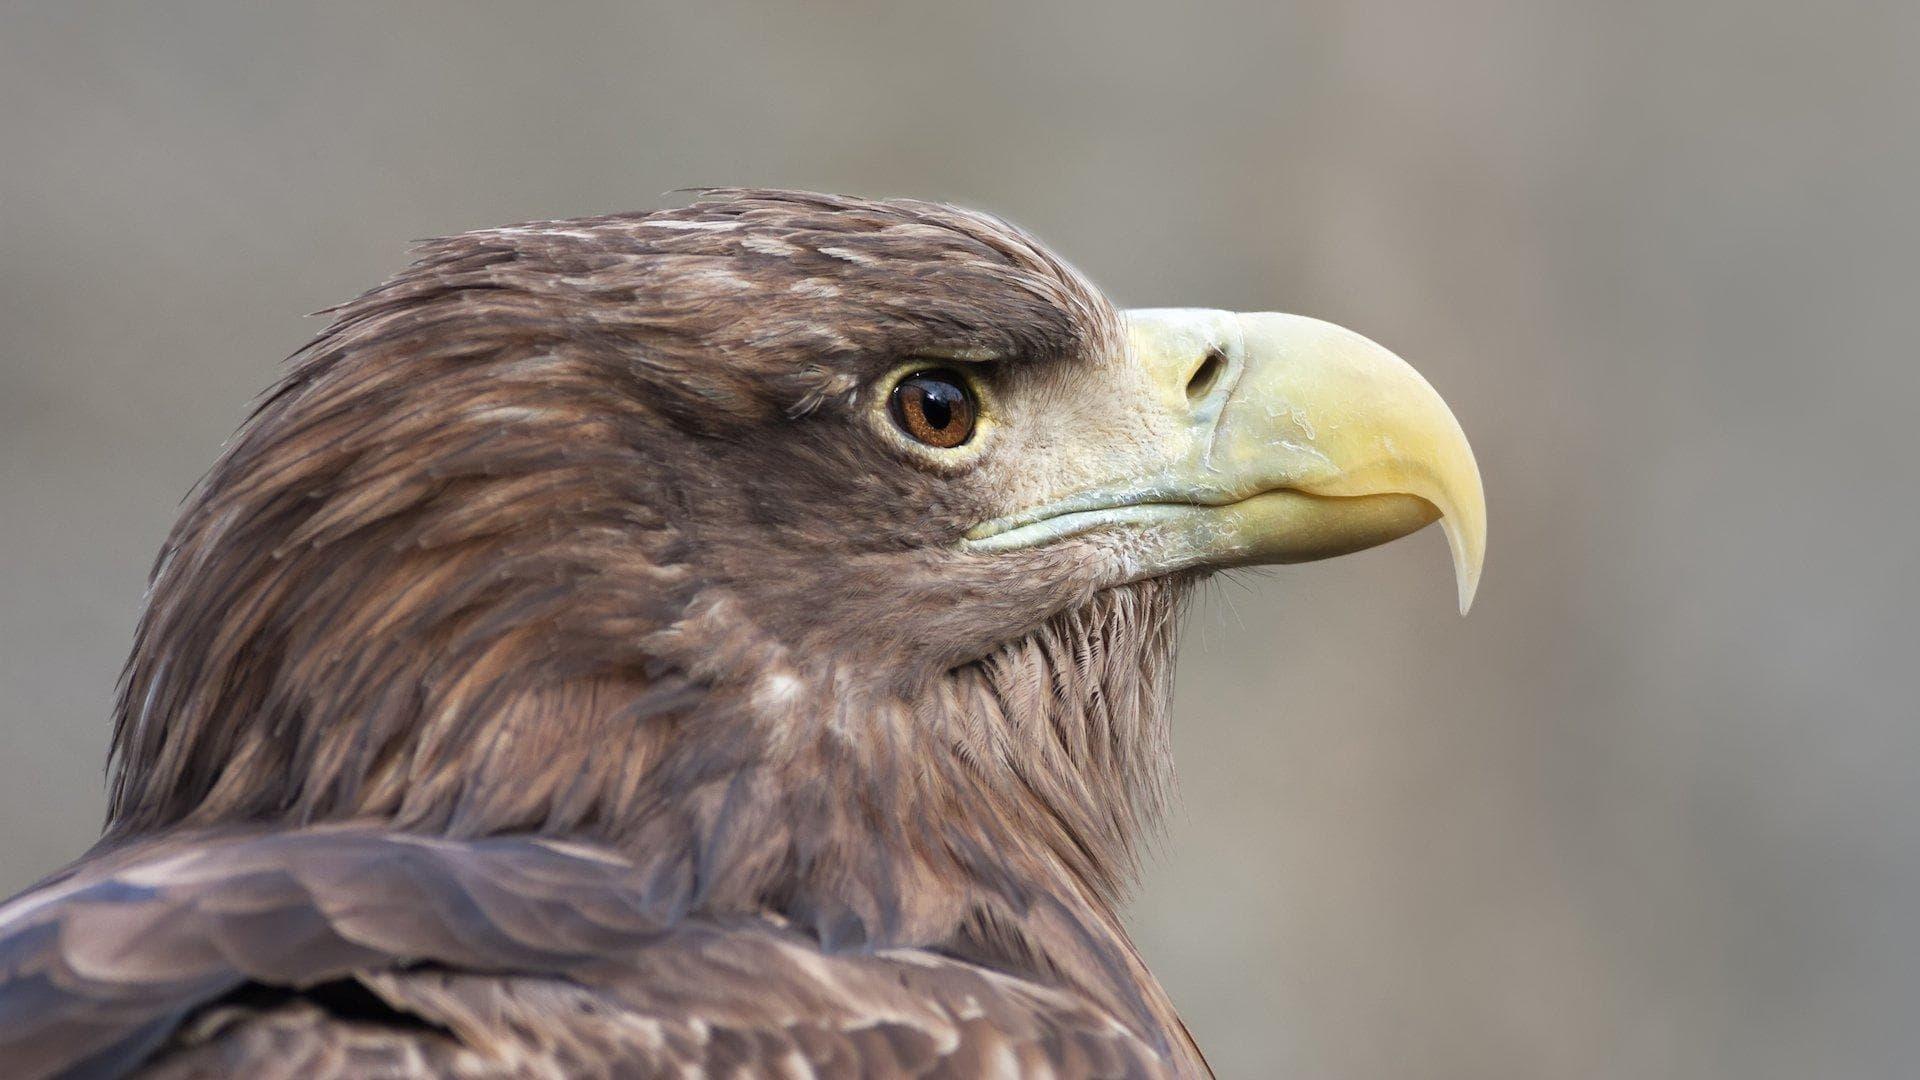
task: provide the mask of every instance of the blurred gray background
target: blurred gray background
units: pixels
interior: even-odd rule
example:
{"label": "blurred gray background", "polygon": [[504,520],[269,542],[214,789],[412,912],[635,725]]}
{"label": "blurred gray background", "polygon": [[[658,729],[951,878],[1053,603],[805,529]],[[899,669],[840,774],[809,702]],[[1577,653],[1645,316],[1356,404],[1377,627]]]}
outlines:
{"label": "blurred gray background", "polygon": [[350,296],[401,264],[408,239],[515,220],[651,207],[685,184],[754,183],[941,198],[994,209],[1043,235],[1124,303],[1292,309],[1349,324],[1410,358],[1450,400],[1477,447],[1492,505],[1490,562],[1476,611],[1459,621],[1437,532],[1345,560],[1219,583],[1193,614],[1180,682],[1178,744],[1184,797],[1132,913],[1138,937],[1224,1077],[1909,1077],[1920,1069],[1920,757],[1915,316],[1920,306],[1920,5],[1747,0],[1470,0],[1446,5],[1357,0],[1162,5],[1125,1],[1075,4],[0,4],[0,889],[20,888],[84,848],[99,824],[107,711],[151,559],[182,497],[284,357],[319,327],[301,314]]}

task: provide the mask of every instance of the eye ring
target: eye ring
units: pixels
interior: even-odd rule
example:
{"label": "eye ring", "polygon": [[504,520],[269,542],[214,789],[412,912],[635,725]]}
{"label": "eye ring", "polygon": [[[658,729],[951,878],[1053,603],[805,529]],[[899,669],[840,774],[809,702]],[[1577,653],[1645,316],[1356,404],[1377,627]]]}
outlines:
{"label": "eye ring", "polygon": [[975,397],[966,379],[950,369],[932,368],[913,371],[900,379],[889,393],[888,411],[896,426],[915,441],[939,449],[953,449],[966,443],[974,435],[979,411]]}

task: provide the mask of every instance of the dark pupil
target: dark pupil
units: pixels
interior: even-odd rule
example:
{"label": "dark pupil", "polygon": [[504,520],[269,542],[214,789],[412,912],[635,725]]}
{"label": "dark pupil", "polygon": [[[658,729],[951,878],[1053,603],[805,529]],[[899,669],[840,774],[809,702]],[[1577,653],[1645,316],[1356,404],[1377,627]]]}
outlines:
{"label": "dark pupil", "polygon": [[960,389],[950,383],[927,379],[920,381],[918,387],[921,399],[921,411],[926,422],[931,429],[938,431],[948,428],[953,421],[955,408],[961,395]]}

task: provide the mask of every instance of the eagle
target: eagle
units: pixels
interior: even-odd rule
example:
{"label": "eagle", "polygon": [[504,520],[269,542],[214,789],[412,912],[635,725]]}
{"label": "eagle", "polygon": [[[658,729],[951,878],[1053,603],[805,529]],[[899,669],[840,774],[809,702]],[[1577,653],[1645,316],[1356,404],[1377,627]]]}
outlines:
{"label": "eagle", "polygon": [[0,1059],[8,1076],[1192,1077],[1207,1063],[1126,933],[1119,911],[1169,789],[1169,703],[1181,603],[1209,573],[1339,555],[1443,524],[1465,613],[1482,566],[1486,518],[1480,477],[1460,426],[1434,389],[1395,355],[1355,333],[1303,316],[1180,308],[1121,310],[1037,239],[996,217],[939,203],[715,188],[671,209],[490,228],[422,243],[407,269],[328,314],[188,498],[158,557],[114,708],[107,823],[97,847],[0,908]]}

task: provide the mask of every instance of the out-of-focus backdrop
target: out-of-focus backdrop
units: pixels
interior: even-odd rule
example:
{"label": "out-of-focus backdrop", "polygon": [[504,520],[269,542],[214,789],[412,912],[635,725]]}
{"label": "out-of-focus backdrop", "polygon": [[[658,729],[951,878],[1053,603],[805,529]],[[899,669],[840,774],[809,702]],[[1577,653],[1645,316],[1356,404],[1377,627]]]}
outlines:
{"label": "out-of-focus backdrop", "polygon": [[284,357],[318,326],[301,314],[350,296],[401,264],[408,239],[517,220],[653,207],[682,185],[750,183],[940,198],[992,209],[1038,232],[1125,303],[1286,309],[1344,322],[1401,352],[1445,393],[1477,447],[1491,501],[1491,549],[1478,608],[1461,622],[1436,532],[1350,559],[1219,583],[1194,613],[1181,673],[1177,740],[1184,797],[1131,915],[1137,936],[1224,1077],[1432,1078],[1909,1076],[1920,1059],[1920,549],[1913,413],[1920,402],[1920,4],[1770,0],[1259,0],[1243,4],[718,2],[698,4],[6,3],[0,7],[0,888],[18,889],[83,849],[100,819],[107,711],[150,561],[182,497]]}

